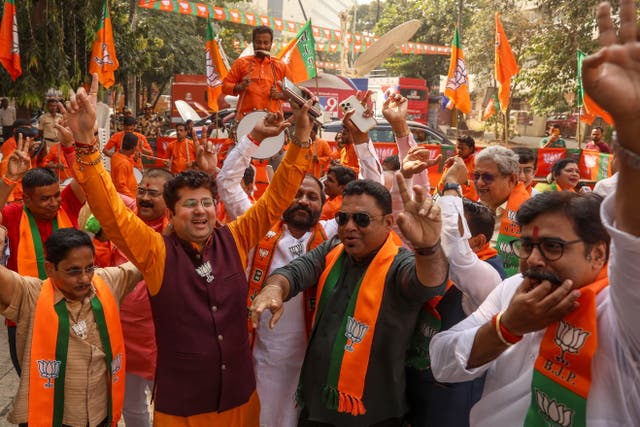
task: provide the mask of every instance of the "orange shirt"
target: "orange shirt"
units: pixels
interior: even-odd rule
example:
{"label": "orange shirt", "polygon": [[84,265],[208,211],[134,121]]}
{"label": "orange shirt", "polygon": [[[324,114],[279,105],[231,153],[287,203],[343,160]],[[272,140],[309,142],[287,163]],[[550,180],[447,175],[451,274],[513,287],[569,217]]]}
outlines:
{"label": "orange shirt", "polygon": [[[49,149],[48,153],[45,157],[43,161],[46,167],[52,168],[58,176],[60,181],[63,182],[68,179],[72,177],[72,173],[71,169],[68,164],[65,156],[62,150],[61,143],[58,142],[53,144]],[[65,167],[61,169],[56,166],[61,164]]]}
{"label": "orange shirt", "polygon": [[357,176],[359,172],[359,164],[358,157],[353,144],[348,144],[340,149],[340,161],[343,166],[349,167],[354,170]]}
{"label": "orange shirt", "polygon": [[327,199],[323,206],[320,218],[322,220],[330,220],[335,218],[336,213],[340,210],[342,203],[342,194],[332,199]]}
{"label": "orange shirt", "polygon": [[171,161],[171,173],[176,174],[180,173],[191,167],[194,163],[196,159],[196,154],[194,141],[186,137],[183,141],[175,140],[170,143],[167,152]]}
{"label": "orange shirt", "polygon": [[133,198],[136,197],[138,188],[137,181],[133,171],[134,163],[132,158],[123,154],[120,151],[113,154],[111,161],[111,177],[115,187],[118,192]]}
{"label": "orange shirt", "polygon": [[[145,136],[137,132],[131,132],[138,137],[138,142],[136,152],[137,156],[135,161],[134,166],[142,171],[143,167],[141,159],[139,155],[141,154],[143,149],[151,154],[153,151]],[[105,145],[103,149],[108,150],[114,149],[116,153],[121,150],[122,141],[125,133],[123,130],[112,135],[111,137]]]}
{"label": "orange shirt", "polygon": [[[462,158],[468,171],[468,183],[461,183],[461,188],[463,197],[467,198],[473,201],[478,201],[479,198],[473,180],[473,175],[475,168],[475,155],[471,154],[466,158]],[[443,170],[442,174],[436,190],[441,191],[444,185],[444,177],[448,168]]]}
{"label": "orange shirt", "polygon": [[276,82],[280,82],[288,73],[286,64],[277,58],[271,57],[259,59],[254,56],[246,56],[237,59],[233,64],[229,72],[223,81],[222,88],[222,93],[230,95],[236,95],[233,91],[236,84],[240,83],[246,75],[250,77],[250,83],[244,91],[240,94],[236,110],[236,119],[239,120],[246,114],[254,110],[265,110],[273,112],[281,111],[281,101],[276,99],[272,99],[270,95],[271,90],[274,86],[278,89]]}
{"label": "orange shirt", "polygon": [[252,159],[251,162],[255,170],[255,183],[256,189],[253,195],[255,199],[259,199],[266,190],[269,184],[269,179],[266,167],[269,163],[269,159]]}
{"label": "orange shirt", "polygon": [[332,158],[332,151],[329,143],[325,140],[317,138],[311,145],[311,151],[313,156],[312,161],[308,170],[307,173],[311,174],[318,178],[322,177],[326,173],[329,164]]}

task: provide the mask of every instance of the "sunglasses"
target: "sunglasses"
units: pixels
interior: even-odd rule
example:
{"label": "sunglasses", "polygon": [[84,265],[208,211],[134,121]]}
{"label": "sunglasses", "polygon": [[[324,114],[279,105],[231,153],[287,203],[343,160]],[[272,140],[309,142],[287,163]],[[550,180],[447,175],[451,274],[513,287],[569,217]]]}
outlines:
{"label": "sunglasses", "polygon": [[495,175],[488,173],[482,173],[474,172],[473,175],[473,181],[476,182],[482,179],[483,183],[490,184],[496,179],[496,175]]}
{"label": "sunglasses", "polygon": [[337,212],[335,216],[336,221],[339,226],[343,226],[347,224],[351,218],[357,226],[361,228],[365,228],[369,226],[372,220],[378,217],[382,217],[384,215],[376,216],[371,216],[368,214],[363,212],[359,212],[351,214],[344,212]]}

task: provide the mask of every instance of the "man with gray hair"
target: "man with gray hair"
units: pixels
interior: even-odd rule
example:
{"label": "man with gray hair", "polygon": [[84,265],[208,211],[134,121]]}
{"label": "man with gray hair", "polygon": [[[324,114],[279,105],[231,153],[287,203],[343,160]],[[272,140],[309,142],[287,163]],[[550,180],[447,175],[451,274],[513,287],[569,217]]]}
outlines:
{"label": "man with gray hair", "polygon": [[[512,253],[509,242],[518,238],[520,234],[519,228],[515,221],[515,216],[521,204],[530,197],[522,182],[518,180],[519,170],[518,156],[511,150],[500,146],[491,146],[478,153],[475,160],[475,170],[472,175],[480,201],[495,213],[496,219],[494,230],[491,240],[491,246],[495,247],[502,258],[508,277],[516,274],[518,270],[518,258]],[[461,184],[455,181],[457,174],[450,174],[445,183],[445,188]],[[465,167],[461,162],[457,162],[451,167]]]}

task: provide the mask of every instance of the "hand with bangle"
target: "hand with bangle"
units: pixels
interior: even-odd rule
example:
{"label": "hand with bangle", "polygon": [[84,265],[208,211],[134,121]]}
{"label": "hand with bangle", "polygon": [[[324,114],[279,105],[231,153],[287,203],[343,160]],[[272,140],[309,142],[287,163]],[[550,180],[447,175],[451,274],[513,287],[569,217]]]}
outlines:
{"label": "hand with bangle", "polygon": [[92,81],[90,90],[88,94],[82,86],[75,92],[71,92],[69,101],[64,105],[60,104],[61,110],[75,141],[76,151],[80,148],[87,147],[92,147],[96,145],[95,132],[97,128],[96,113],[96,108],[98,85],[98,78],[97,74],[92,74]]}
{"label": "hand with bangle", "polygon": [[383,105],[382,112],[383,116],[387,119],[393,130],[396,139],[408,136],[410,132],[406,119],[407,115],[408,104],[407,99],[398,93],[393,93],[388,96]]}

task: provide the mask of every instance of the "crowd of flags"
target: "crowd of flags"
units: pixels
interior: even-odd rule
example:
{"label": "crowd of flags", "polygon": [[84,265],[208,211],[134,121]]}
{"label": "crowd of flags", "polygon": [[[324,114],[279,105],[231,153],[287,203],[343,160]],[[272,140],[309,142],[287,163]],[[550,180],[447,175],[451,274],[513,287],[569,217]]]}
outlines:
{"label": "crowd of flags", "polygon": [[[511,79],[518,73],[519,68],[500,19],[500,13],[495,13],[495,75],[497,94],[490,97],[483,110],[482,119],[486,120],[499,110],[505,114],[509,106],[511,94]],[[119,66],[116,53],[111,21],[109,13],[108,0],[104,0],[102,11],[91,53],[89,71],[98,74],[100,83],[107,89],[115,83],[115,72]],[[284,61],[292,72],[292,79],[295,84],[317,76],[314,32],[310,19],[300,29],[295,38],[288,43],[276,57]],[[452,41],[450,61],[443,101],[443,107],[451,109],[455,108],[467,115],[471,110],[469,80],[459,32],[456,27]],[[229,63],[210,19],[208,19],[205,45],[208,107],[214,111],[219,110],[217,101],[221,94],[222,81],[229,71]],[[0,62],[14,82],[22,73],[15,0],[5,0],[0,28]],[[584,112],[580,118],[590,124],[598,115],[609,124],[613,123],[611,116],[594,102],[583,90],[581,77],[582,61],[586,54],[578,50],[577,55],[577,102]]]}

